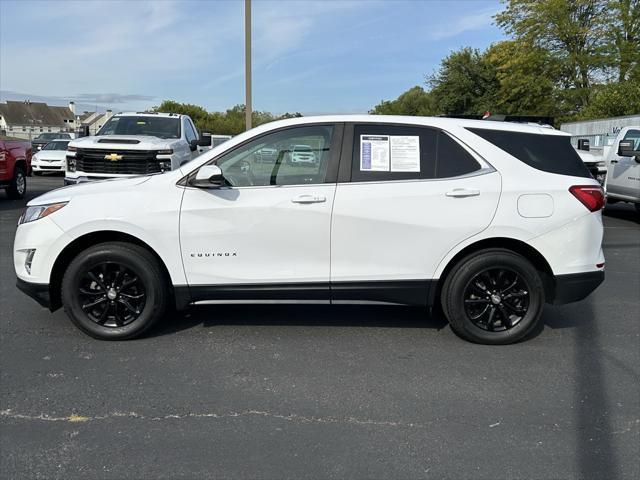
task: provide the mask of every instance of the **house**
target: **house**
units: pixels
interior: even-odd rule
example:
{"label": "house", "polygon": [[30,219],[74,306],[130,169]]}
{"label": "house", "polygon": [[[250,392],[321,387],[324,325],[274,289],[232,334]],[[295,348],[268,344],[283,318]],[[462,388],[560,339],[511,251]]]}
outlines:
{"label": "house", "polygon": [[99,112],[85,112],[77,117],[77,121],[78,125],[81,129],[88,127],[88,135],[95,135],[97,132],[106,122],[113,114],[109,108],[105,113]]}
{"label": "house", "polygon": [[50,106],[43,102],[19,101],[9,101],[0,104],[0,130],[7,135],[30,140],[45,132],[75,132],[77,127],[74,102],[70,102],[68,107]]}

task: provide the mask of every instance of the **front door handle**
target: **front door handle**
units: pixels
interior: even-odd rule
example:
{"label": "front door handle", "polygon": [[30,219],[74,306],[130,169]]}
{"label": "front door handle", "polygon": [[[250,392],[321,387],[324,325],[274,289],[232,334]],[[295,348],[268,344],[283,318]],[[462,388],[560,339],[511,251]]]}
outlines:
{"label": "front door handle", "polygon": [[463,198],[466,197],[478,196],[480,195],[480,191],[478,190],[462,188],[458,188],[448,192],[445,195],[449,197]]}
{"label": "front door handle", "polygon": [[290,200],[294,203],[305,204],[318,203],[322,203],[326,201],[326,197],[322,196],[307,194],[303,194],[295,197]]}

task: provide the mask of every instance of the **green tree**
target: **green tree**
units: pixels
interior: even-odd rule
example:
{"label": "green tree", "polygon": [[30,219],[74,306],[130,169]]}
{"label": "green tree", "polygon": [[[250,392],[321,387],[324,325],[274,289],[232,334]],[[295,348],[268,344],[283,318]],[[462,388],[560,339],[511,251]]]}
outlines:
{"label": "green tree", "polygon": [[578,110],[588,103],[592,83],[597,74],[602,73],[605,66],[604,46],[606,42],[604,23],[608,13],[605,0],[509,0],[506,9],[495,16],[496,24],[516,39],[547,51],[559,65],[559,75],[557,79],[560,87],[564,88],[566,109]]}
{"label": "green tree", "polygon": [[[205,130],[217,134],[236,135],[245,131],[245,105],[237,105],[223,112],[208,112],[203,108],[196,105],[176,102],[171,100],[166,100],[152,110],[161,112],[185,114],[190,116],[199,130]],[[303,116],[299,113],[288,113],[278,116],[272,114],[268,112],[254,111],[252,114],[252,125],[256,126],[276,120]]]}
{"label": "green tree", "polygon": [[371,114],[396,115],[427,116],[437,114],[437,108],[430,93],[425,92],[423,88],[419,86],[415,86],[400,95],[396,100],[388,101],[383,100],[370,111]]}
{"label": "green tree", "polygon": [[547,51],[519,40],[498,41],[490,47],[485,54],[487,59],[494,67],[499,85],[495,98],[495,103],[490,110],[496,113],[550,116],[556,116],[558,112],[555,89],[558,73],[558,65]]}
{"label": "green tree", "polygon": [[579,117],[581,119],[603,118],[628,115],[634,115],[640,113],[640,82],[627,81],[625,82],[617,82],[595,87],[590,103],[581,113]]}
{"label": "green tree", "polygon": [[492,110],[495,105],[499,87],[495,65],[490,62],[487,57],[478,50],[467,47],[452,53],[442,61],[440,68],[437,72],[427,77],[427,83],[431,88],[430,92],[438,111],[444,114],[481,114],[488,110]]}
{"label": "green tree", "polygon": [[640,0],[608,0],[607,5],[607,11],[606,20],[607,26],[605,30],[607,43],[606,50],[609,67],[615,71],[619,82],[631,79],[640,82]]}

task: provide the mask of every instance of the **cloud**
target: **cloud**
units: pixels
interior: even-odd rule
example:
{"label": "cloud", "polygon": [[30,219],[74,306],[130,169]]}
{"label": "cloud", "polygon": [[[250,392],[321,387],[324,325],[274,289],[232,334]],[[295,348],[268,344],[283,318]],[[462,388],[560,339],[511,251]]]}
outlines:
{"label": "cloud", "polygon": [[494,16],[499,10],[494,7],[468,14],[453,21],[439,25],[427,32],[428,36],[433,40],[441,40],[454,37],[466,32],[480,30],[491,26]]}
{"label": "cloud", "polygon": [[137,102],[146,102],[151,101],[157,98],[156,96],[143,95],[137,94],[98,93],[87,93],[85,94],[81,94],[70,97],[71,100],[88,103],[107,104],[119,104]]}

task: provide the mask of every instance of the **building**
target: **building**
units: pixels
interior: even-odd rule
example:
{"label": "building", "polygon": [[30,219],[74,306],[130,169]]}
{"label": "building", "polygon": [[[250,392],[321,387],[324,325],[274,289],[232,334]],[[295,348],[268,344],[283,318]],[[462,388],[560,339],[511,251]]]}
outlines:
{"label": "building", "polygon": [[68,107],[50,106],[42,102],[27,101],[9,101],[0,104],[0,131],[9,136],[31,140],[35,138],[42,133],[49,132],[57,133],[62,132],[78,133],[84,127],[88,127],[89,135],[94,135],[112,115],[112,111],[100,112],[83,112],[80,116],[76,114],[74,101],[69,102]]}
{"label": "building", "polygon": [[589,139],[590,148],[596,154],[603,154],[604,149],[610,146],[619,132],[621,128],[628,126],[640,126],[640,114],[634,115],[591,120],[565,123],[560,125],[560,130],[570,133],[572,137],[571,141],[575,148],[579,139]]}
{"label": "building", "polygon": [[50,106],[42,102],[27,101],[9,101],[0,104],[0,130],[7,135],[30,140],[45,132],[75,132],[76,127],[75,102],[70,102],[68,107]]}

